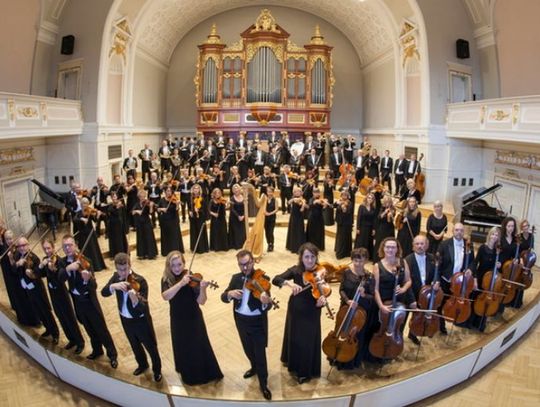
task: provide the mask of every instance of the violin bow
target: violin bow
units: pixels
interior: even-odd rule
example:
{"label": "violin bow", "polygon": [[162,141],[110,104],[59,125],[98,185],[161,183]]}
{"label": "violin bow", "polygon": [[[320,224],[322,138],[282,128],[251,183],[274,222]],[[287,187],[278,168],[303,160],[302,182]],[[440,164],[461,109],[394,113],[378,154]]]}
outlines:
{"label": "violin bow", "polygon": [[194,261],[194,259],[197,253],[197,249],[202,235],[202,233],[205,229],[206,225],[206,221],[204,221],[199,232],[196,242],[195,247],[194,245],[193,255],[190,262],[188,270],[188,273],[191,274],[192,265]]}
{"label": "violin bow", "polygon": [[48,226],[47,229],[45,231],[39,238],[25,255],[20,258],[25,259],[28,257],[28,256],[38,244],[40,244],[42,238],[49,232],[50,228]]}
{"label": "violin bow", "polygon": [[37,222],[30,228],[28,232],[20,234],[17,238],[13,240],[13,241],[5,251],[0,257],[1,261],[5,256],[13,247],[16,243],[21,237],[25,237],[28,239],[33,233],[36,229],[38,225]]}

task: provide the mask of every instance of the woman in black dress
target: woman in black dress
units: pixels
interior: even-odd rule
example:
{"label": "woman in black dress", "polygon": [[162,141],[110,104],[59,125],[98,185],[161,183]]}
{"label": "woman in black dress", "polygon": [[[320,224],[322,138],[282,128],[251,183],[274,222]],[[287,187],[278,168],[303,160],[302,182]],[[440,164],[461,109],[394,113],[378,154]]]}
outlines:
{"label": "woman in black dress", "polygon": [[412,252],[412,242],[415,236],[416,236],[420,233],[421,217],[421,212],[419,211],[417,202],[415,198],[412,197],[407,199],[407,206],[404,210],[402,227],[398,230],[397,238],[401,246],[401,249],[403,253],[403,257],[405,257]]}
{"label": "woman in black dress", "polygon": [[[310,289],[301,291],[305,284],[303,276],[303,272],[312,273],[318,268],[318,248],[309,242],[303,244],[299,250],[299,263],[283,273],[274,277],[272,283],[280,288],[286,286],[290,288],[292,293],[288,301],[287,312],[281,356],[281,362],[287,366],[289,372],[297,378],[298,383],[302,384],[314,377],[319,377],[321,372],[321,330],[320,321],[321,309],[326,303],[326,298],[321,295],[316,301]],[[324,274],[318,276],[324,279]]]}
{"label": "woman in black dress", "polygon": [[380,155],[379,157],[376,149],[372,149],[371,155],[368,157],[367,164],[367,175],[369,178],[373,178],[378,177],[379,173],[380,159]]}
{"label": "woman in black dress", "polygon": [[[508,267],[512,266],[510,262],[514,261],[521,262],[518,249],[518,258],[515,260],[516,251],[518,242],[517,237],[517,225],[516,220],[512,217],[506,217],[501,224],[501,231],[502,235],[500,240],[501,246],[500,261],[502,265],[501,273],[504,268],[506,262]],[[509,303],[504,306],[519,308],[522,306],[523,296],[523,290],[516,289],[516,293],[514,299]]]}
{"label": "woman in black dress", "polygon": [[123,201],[119,199],[116,193],[111,193],[112,203],[107,207],[108,231],[109,251],[110,257],[114,258],[116,254],[121,252],[125,253],[129,253],[129,248],[126,234],[128,229],[125,224],[126,219]]}
{"label": "woman in black dress", "polygon": [[530,248],[534,251],[534,226],[532,231],[530,227],[529,221],[525,219],[520,222],[520,235],[519,233],[520,241],[520,253]]}
{"label": "woman in black dress", "polygon": [[204,384],[216,380],[221,380],[223,376],[208,337],[207,331],[200,305],[204,305],[207,299],[206,291],[208,282],[201,281],[198,287],[194,288],[189,285],[191,280],[188,272],[185,268],[185,260],[183,254],[177,251],[173,251],[168,254],[162,279],[162,298],[170,303],[170,315],[172,346],[176,371],[180,373],[183,382],[188,385],[195,385]]}
{"label": "woman in black dress", "polygon": [[136,247],[137,257],[140,259],[154,259],[157,255],[157,246],[154,234],[151,218],[151,213],[154,209],[154,203],[147,198],[147,192],[141,189],[138,193],[138,200],[134,206],[132,212],[134,219],[136,230]]}
{"label": "woman in black dress", "polygon": [[341,259],[350,256],[352,245],[353,213],[353,204],[350,199],[349,191],[342,191],[340,195],[340,199],[333,204],[336,208],[336,214],[335,218],[337,226],[335,245],[336,258]]}
{"label": "woman in black dress", "polygon": [[210,250],[217,251],[227,251],[229,247],[227,236],[226,211],[226,202],[222,195],[221,189],[215,188],[212,192],[211,196],[212,198],[209,205],[209,213],[211,221],[210,228]]}
{"label": "woman in black dress", "polygon": [[429,244],[428,252],[433,254],[436,253],[440,243],[443,239],[448,226],[447,216],[443,212],[443,204],[439,201],[435,201],[433,205],[433,212],[428,218],[426,226],[426,232]]}
{"label": "woman in black dress", "polygon": [[276,214],[279,208],[277,204],[276,199],[274,196],[274,187],[269,185],[266,189],[267,197],[268,197],[267,202],[264,225],[265,231],[265,235],[268,246],[268,252],[272,252],[274,249],[274,231],[276,220]]}
{"label": "woman in black dress", "polygon": [[191,195],[188,207],[189,211],[190,229],[190,249],[192,252],[205,253],[209,251],[208,238],[206,226],[206,205],[207,205],[203,196],[203,191],[200,184],[195,183],[191,189]]}
{"label": "woman in black dress", "polygon": [[373,262],[379,261],[379,254],[378,254],[381,242],[388,237],[395,237],[395,233],[394,220],[396,212],[393,203],[392,196],[386,195],[382,200],[381,204],[382,206],[377,216],[375,226],[375,241]]}
{"label": "woman in black dress", "polygon": [[309,213],[306,231],[306,240],[312,243],[320,249],[318,250],[325,251],[325,236],[323,212],[328,205],[327,201],[321,198],[320,189],[316,188],[313,191],[313,196],[309,202]]}
{"label": "woman in black dress", "polygon": [[164,189],[165,195],[159,202],[157,210],[159,217],[159,221],[161,237],[161,255],[166,256],[170,252],[175,250],[184,253],[184,247],[180,227],[179,215],[178,210],[179,198],[174,194],[172,185],[169,185]]}
{"label": "woman in black dress", "polygon": [[354,245],[355,248],[363,247],[368,251],[370,258],[373,258],[373,249],[374,227],[376,218],[375,197],[371,192],[366,195],[363,203],[359,206],[357,214],[356,239]]}
{"label": "woman in black dress", "polygon": [[238,249],[242,248],[246,239],[245,216],[245,205],[244,200],[247,199],[243,194],[240,185],[234,184],[232,187],[232,195],[230,199],[229,229],[228,233],[229,247],[232,249]]}
{"label": "woman in black dress", "polygon": [[400,198],[400,201],[407,200],[407,199],[412,197],[416,198],[417,203],[420,204],[421,200],[420,191],[416,190],[416,186],[415,181],[411,178],[406,181],[406,187],[402,194]]}
{"label": "woman in black dress", "polygon": [[[351,307],[355,309],[359,306],[365,313],[366,317],[365,324],[361,330],[357,332],[356,337],[358,341],[358,352],[354,359],[346,363],[336,363],[338,369],[352,369],[360,367],[361,363],[368,354],[368,347],[369,341],[373,332],[374,316],[375,315],[373,298],[374,290],[374,282],[373,275],[366,270],[365,266],[369,258],[369,254],[365,248],[356,248],[351,252],[352,266],[345,270],[339,290],[341,301],[341,306]],[[358,290],[358,297],[356,301],[354,299],[357,293]]]}
{"label": "woman in black dress", "polygon": [[328,202],[328,206],[323,210],[324,222],[325,226],[332,226],[334,223],[334,207],[333,209],[334,197],[335,181],[334,181],[332,172],[328,171],[325,176],[325,179],[323,185],[323,195],[324,199]]}
{"label": "woman in black dress", "polygon": [[94,272],[98,272],[106,268],[106,267],[96,234],[94,228],[94,223],[100,212],[90,207],[88,198],[82,198],[81,201],[82,209],[73,220],[75,229],[79,231],[77,237],[81,251],[86,244],[84,254],[91,262]]}
{"label": "woman in black dress", "polygon": [[134,207],[138,200],[138,188],[133,177],[130,174],[127,178],[127,183],[125,188],[126,190],[127,201],[126,202],[126,208],[128,216],[128,222],[130,227],[135,231],[135,226],[134,217],[132,211]]}
{"label": "woman in black dress", "polygon": [[286,249],[296,254],[301,245],[306,242],[306,236],[304,224],[304,212],[307,210],[308,206],[306,202],[302,197],[302,190],[298,187],[294,187],[293,192],[293,196],[288,203],[291,210],[288,227],[286,242]]}
{"label": "woman in black dress", "polygon": [[[486,272],[494,270],[496,255],[496,247],[500,239],[500,231],[498,227],[492,227],[489,231],[485,243],[480,246],[474,259],[475,265],[474,270],[474,277],[478,287],[481,288],[483,279]],[[473,312],[472,312],[467,324],[468,328],[475,328],[483,332],[485,329],[487,319],[477,315]],[[473,291],[470,298],[473,302],[481,293],[477,291]],[[496,268],[500,271],[501,262],[499,261]]]}

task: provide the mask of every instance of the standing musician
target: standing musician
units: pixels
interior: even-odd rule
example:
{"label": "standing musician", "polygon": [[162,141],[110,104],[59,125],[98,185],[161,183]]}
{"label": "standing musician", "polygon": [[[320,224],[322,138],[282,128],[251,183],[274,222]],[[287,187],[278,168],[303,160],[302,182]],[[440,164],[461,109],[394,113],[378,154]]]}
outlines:
{"label": "standing musician", "polygon": [[378,154],[376,149],[372,149],[371,153],[367,159],[367,163],[368,177],[373,179],[379,176],[380,157]]}
{"label": "standing musician", "polygon": [[103,355],[103,351],[102,347],[105,346],[110,362],[111,367],[115,369],[118,367],[117,355],[117,351],[105,321],[103,313],[96,294],[97,284],[92,271],[91,264],[78,251],[73,236],[69,235],[65,235],[62,240],[63,249],[66,256],[61,259],[58,279],[60,283],[68,282],[68,286],[73,302],[78,321],[83,325],[91,341],[92,351],[86,358],[90,360],[94,360]]}
{"label": "standing musician", "polygon": [[275,147],[272,147],[271,153],[268,158],[268,164],[270,167],[273,174],[278,175],[279,175],[282,160],[281,159],[281,154],[277,146],[273,146]]}
{"label": "standing musician", "polygon": [[421,173],[421,167],[419,161],[417,161],[417,157],[416,154],[411,154],[410,158],[407,162],[405,177],[407,179],[412,179],[414,180],[417,174]]}
{"label": "standing musician", "polygon": [[141,164],[142,176],[143,182],[144,182],[149,178],[150,174],[151,161],[154,154],[152,150],[150,149],[148,144],[145,144],[143,149],[142,149],[139,154],[139,158],[141,159],[142,166]]}
{"label": "standing musician", "polygon": [[333,204],[336,209],[335,214],[335,221],[337,225],[335,244],[336,259],[346,258],[351,253],[352,245],[352,233],[354,218],[354,205],[351,201],[349,192],[345,190],[340,193],[340,199]]}
{"label": "standing musician", "polygon": [[157,255],[157,246],[151,221],[150,218],[152,212],[153,214],[155,204],[147,198],[147,192],[143,190],[140,190],[137,195],[138,199],[132,210],[136,232],[136,251],[138,259],[154,259]]}
{"label": "standing musician", "polygon": [[46,329],[40,336],[42,338],[52,336],[52,342],[56,345],[59,341],[59,330],[51,311],[51,306],[44,287],[39,267],[40,263],[39,258],[32,252],[28,240],[24,237],[20,237],[16,243],[16,252],[14,257],[16,272],[21,284],[22,288],[26,291],[28,300],[32,311]]}
{"label": "standing musician", "polygon": [[[150,178],[144,187],[144,190],[147,192],[148,198],[154,205],[158,205],[162,193],[161,184],[159,180],[158,175],[155,171],[150,174]],[[151,211],[152,224],[154,228],[156,225],[156,216],[155,211]]]}
{"label": "standing musician", "polygon": [[365,157],[363,150],[359,149],[353,163],[355,172],[355,179],[357,184],[364,178],[365,174],[365,170],[368,165],[368,163],[369,157]]}
{"label": "standing musician", "polygon": [[161,369],[161,361],[151,315],[148,302],[148,285],[143,276],[137,274],[131,270],[131,265],[129,255],[125,253],[118,253],[114,258],[115,272],[101,291],[102,297],[109,297],[115,293],[121,322],[137,362],[137,367],[132,374],[137,376],[148,370],[148,363],[144,348],[148,353],[152,361],[152,367],[154,379],[157,383],[162,380]]}
{"label": "standing musician", "polygon": [[190,179],[189,172],[189,168],[182,168],[181,173],[179,188],[180,192],[180,202],[182,213],[182,223],[185,223],[186,219],[186,209],[189,203],[190,197],[190,191],[193,184],[192,180]]}
{"label": "standing musician", "polygon": [[60,256],[56,255],[54,243],[51,239],[47,238],[42,241],[42,248],[45,256],[38,266],[42,277],[46,275],[48,291],[51,299],[54,312],[59,321],[68,342],[64,347],[67,351],[75,346],[75,354],[81,354],[84,348],[85,343],[78,325],[73,306],[68,294],[65,284],[59,281]]}
{"label": "standing musician", "polygon": [[136,157],[134,157],[134,153],[133,149],[129,149],[128,152],[128,157],[124,159],[123,165],[122,167],[126,174],[126,178],[131,175],[135,180],[136,177],[136,173],[138,165],[138,162]]}
{"label": "standing musician", "polygon": [[[443,241],[439,246],[438,252],[441,260],[440,266],[441,280],[441,286],[445,294],[451,294],[450,289],[450,282],[453,274],[464,271],[467,278],[473,277],[474,265],[474,253],[472,247],[469,256],[469,264],[465,266],[464,262],[467,256],[465,252],[464,225],[461,223],[455,223],[453,230],[453,237]],[[448,334],[445,325],[445,321],[442,317],[440,320],[440,330],[443,335]],[[441,305],[441,310],[444,305],[448,297],[445,296]],[[475,279],[475,287],[477,287],[477,283]]]}
{"label": "standing musician", "polygon": [[391,177],[393,166],[393,159],[389,155],[389,150],[385,150],[380,162],[380,166],[379,168],[381,185],[387,184],[389,193],[392,194],[392,186]]}
{"label": "standing musician", "polygon": [[[326,270],[318,265],[318,248],[311,243],[307,242],[302,245],[298,251],[299,256],[297,265],[292,266],[283,273],[274,277],[272,283],[281,288],[287,285],[291,290],[291,295],[288,302],[287,313],[281,356],[281,362],[287,366],[289,372],[295,376],[300,385],[315,377],[319,377],[321,372],[321,326],[320,322],[321,308],[327,305],[327,297],[318,289],[314,289],[313,285],[322,286]],[[318,292],[320,294],[316,300],[315,296]]]}
{"label": "standing musician", "polygon": [[166,172],[170,171],[171,167],[171,158],[170,158],[172,151],[170,146],[169,145],[167,140],[162,140],[162,144],[160,148],[159,147],[158,155],[160,159],[160,163],[161,169],[163,172],[168,171]]}
{"label": "standing musician", "polygon": [[405,172],[407,168],[407,161],[404,154],[400,154],[398,158],[395,160],[394,169],[395,195],[400,196],[403,188],[405,184]]}
{"label": "standing musician", "polygon": [[353,158],[353,151],[355,147],[356,142],[355,144],[354,137],[350,134],[348,134],[342,146],[344,150],[344,156],[345,160],[347,163],[351,163]]}
{"label": "standing musician", "polygon": [[292,197],[292,191],[294,180],[291,176],[293,175],[290,171],[290,165],[283,165],[283,171],[279,177],[279,182],[281,202],[281,209],[283,214],[288,213],[290,209],[288,202]]}
{"label": "standing musician", "polygon": [[[404,258],[407,263],[410,271],[411,282],[412,282],[411,290],[414,297],[414,303],[410,304],[411,309],[417,308],[417,304],[419,297],[420,290],[424,285],[428,285],[433,282],[435,265],[433,256],[431,253],[427,253],[428,246],[428,242],[426,237],[422,235],[417,235],[413,241],[413,250],[415,251]],[[409,332],[408,338],[418,346],[420,342],[418,339],[413,333]],[[437,281],[434,287],[435,290],[439,290],[441,282]]]}
{"label": "standing musician", "polygon": [[[259,298],[245,286],[250,282],[254,272],[254,261],[252,253],[247,250],[241,250],[236,255],[240,272],[233,275],[227,288],[221,296],[223,302],[228,303],[233,300],[233,313],[236,327],[239,334],[243,349],[250,363],[250,369],[245,372],[243,377],[247,379],[257,374],[260,389],[264,398],[270,400],[272,395],[267,383],[268,373],[267,367],[266,350],[268,342],[268,324],[267,313],[272,301],[268,292],[257,293]],[[263,274],[262,278],[269,280],[267,276]]]}
{"label": "standing musician", "polygon": [[270,168],[269,166],[265,166],[263,172],[263,173],[260,177],[259,183],[260,189],[260,194],[266,194],[268,187],[272,187],[275,188],[276,186],[276,180],[275,182],[276,175],[272,173]]}
{"label": "standing musician", "polygon": [[402,224],[397,234],[397,238],[400,244],[403,255],[406,256],[412,252],[412,242],[415,236],[416,236],[420,233],[421,219],[421,213],[418,208],[418,204],[415,198],[412,197],[407,199],[407,205],[404,211]]}
{"label": "standing musician", "polygon": [[121,178],[119,174],[117,174],[113,176],[113,183],[109,189],[109,195],[114,194],[112,193],[116,194],[118,199],[123,200],[127,192],[123,182],[122,183]]}
{"label": "standing musician", "polygon": [[428,218],[426,226],[426,232],[429,244],[429,253],[436,253],[438,249],[439,245],[444,237],[446,231],[448,226],[448,221],[446,216],[443,212],[443,205],[441,201],[438,200],[433,203],[433,212]]}
{"label": "standing musician", "polygon": [[267,203],[265,215],[264,227],[265,231],[265,235],[268,246],[268,252],[272,252],[274,249],[274,232],[276,221],[276,214],[279,209],[274,194],[274,189],[273,185],[266,188],[266,194],[268,198]]}
{"label": "standing musician", "polygon": [[267,153],[261,150],[259,146],[257,146],[252,156],[252,162],[256,175],[262,175],[264,167],[266,164],[268,160],[267,159]]}
{"label": "standing musician", "polygon": [[339,168],[342,163],[342,157],[340,153],[339,147],[336,145],[332,147],[332,152],[330,156],[330,161],[329,165],[335,179],[339,178]]}
{"label": "standing musician", "polygon": [[160,230],[161,255],[165,256],[170,252],[174,250],[184,252],[184,247],[180,230],[178,208],[178,198],[174,193],[173,188],[170,184],[165,187],[165,195],[159,202],[156,210],[159,215]]}
{"label": "standing musician", "polygon": [[[206,228],[207,210],[206,212],[207,203],[205,198],[202,193],[203,192],[200,184],[195,183],[191,189],[191,197],[188,208],[189,208],[190,234],[190,249],[192,252],[196,250],[197,253],[204,253],[209,251],[208,237]],[[197,240],[201,232],[200,240],[197,246]]]}
{"label": "standing musician", "polygon": [[101,234],[101,222],[103,221],[105,225],[105,236],[109,237],[108,236],[108,223],[106,215],[107,211],[108,203],[107,198],[109,194],[109,189],[107,185],[105,185],[103,177],[97,177],[97,185],[92,188],[91,195],[90,197],[93,202],[93,207],[99,211],[96,217],[96,234],[98,238]]}
{"label": "standing musician", "polygon": [[231,173],[229,178],[227,182],[227,187],[228,189],[232,189],[233,185],[242,183],[242,178],[239,172],[239,168],[237,166],[233,166],[232,168],[231,166]]}
{"label": "standing musician", "polygon": [[314,175],[314,179],[317,181],[319,178],[319,156],[317,156],[316,150],[313,146],[308,152],[308,154],[306,154],[305,163],[305,172],[311,171]]}
{"label": "standing musician", "polygon": [[[517,239],[518,235],[517,221],[512,217],[506,217],[501,224],[501,236],[500,240],[501,246],[500,261],[504,268],[505,263],[509,261],[515,265],[520,263],[520,256],[516,260],[515,256],[516,252],[518,243]],[[520,308],[522,305],[523,293],[523,289],[516,289],[516,293],[513,300],[505,306],[516,308]]]}

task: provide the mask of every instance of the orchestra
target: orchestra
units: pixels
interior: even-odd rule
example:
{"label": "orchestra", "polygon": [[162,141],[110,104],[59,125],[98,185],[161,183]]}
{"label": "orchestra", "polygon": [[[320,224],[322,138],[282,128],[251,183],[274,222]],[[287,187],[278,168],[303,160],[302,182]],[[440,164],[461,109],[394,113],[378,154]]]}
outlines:
{"label": "orchestra", "polygon": [[[160,352],[147,301],[149,288],[145,278],[131,270],[129,232],[135,232],[137,259],[147,261],[165,257],[165,268],[161,282],[162,298],[170,303],[170,328],[175,368],[185,384],[196,385],[220,380],[223,375],[209,339],[201,307],[207,300],[207,288],[213,285],[186,267],[187,254],[235,251],[240,271],[233,275],[221,298],[226,303],[233,302],[234,320],[249,367],[242,377],[257,376],[262,397],[271,400],[266,353],[268,338],[268,310],[280,308],[270,295],[270,285],[291,288],[280,359],[299,385],[321,376],[321,348],[333,368],[350,370],[361,368],[365,362],[379,363],[398,358],[403,350],[403,331],[408,330],[408,340],[419,346],[423,337],[449,333],[446,324],[484,332],[492,317],[508,307],[522,307],[524,293],[533,279],[534,226],[507,216],[500,227],[490,228],[485,241],[476,251],[460,222],[453,225],[452,238],[444,239],[450,226],[441,201],[435,201],[423,231],[420,207],[424,187],[420,162],[414,154],[392,158],[388,149],[381,158],[367,141],[356,146],[355,137],[308,133],[302,142],[285,133],[241,134],[235,139],[218,132],[214,138],[198,136],[163,141],[155,154],[147,143],[136,158],[131,148],[122,165],[125,177],[115,175],[110,188],[100,175],[94,187],[86,190],[74,181],[66,200],[74,232],[63,237],[59,250],[50,238],[41,240],[42,261],[31,251],[28,235],[16,237],[4,224],[0,229],[0,259],[9,303],[21,325],[46,327],[41,336],[58,345],[61,332],[68,340],[66,347],[80,354],[86,346],[77,321],[83,325],[93,345],[88,360],[100,357],[105,346],[112,368],[118,367],[117,352],[98,301],[94,273],[106,268],[99,240],[102,222],[115,272],[100,294],[105,297],[116,295],[121,322],[138,365],[133,374],[139,376],[149,368],[146,353],[150,356],[154,381],[162,381]],[[298,263],[285,270],[258,270],[254,254],[244,246],[250,239],[249,220],[259,211],[261,197],[266,197],[261,233],[266,239],[268,253],[283,250],[298,254]],[[328,227],[335,228],[335,259],[351,258],[338,277],[340,306],[335,327],[322,342],[321,310],[334,317],[328,301],[331,291],[328,269],[319,262],[318,253],[325,250],[325,233]],[[282,217],[288,221],[286,243],[278,249],[273,232]],[[183,244],[182,230],[189,219],[189,248]],[[160,251],[154,231],[159,227]],[[361,202],[355,215],[355,202]]]}

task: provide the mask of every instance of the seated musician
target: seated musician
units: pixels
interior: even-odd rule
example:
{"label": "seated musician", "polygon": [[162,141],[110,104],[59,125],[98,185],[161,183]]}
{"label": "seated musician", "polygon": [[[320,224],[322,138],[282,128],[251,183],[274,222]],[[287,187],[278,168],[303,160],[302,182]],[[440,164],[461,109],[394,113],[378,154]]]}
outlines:
{"label": "seated musician", "polygon": [[400,197],[400,201],[406,200],[411,197],[415,197],[418,204],[421,204],[421,199],[420,192],[416,189],[416,185],[414,180],[411,178],[412,179],[407,179],[406,184],[406,188],[403,192]]}

